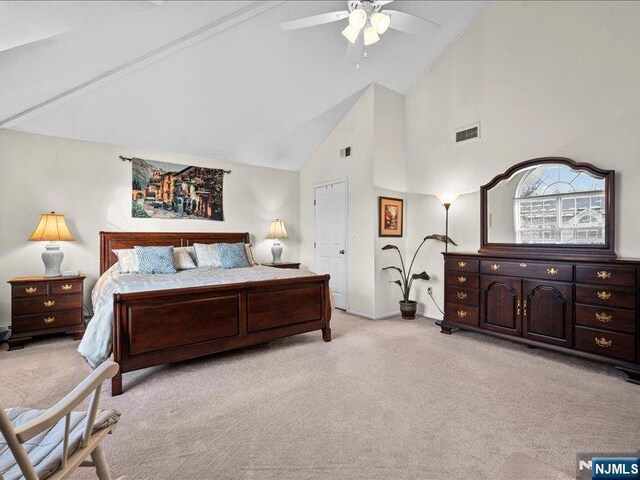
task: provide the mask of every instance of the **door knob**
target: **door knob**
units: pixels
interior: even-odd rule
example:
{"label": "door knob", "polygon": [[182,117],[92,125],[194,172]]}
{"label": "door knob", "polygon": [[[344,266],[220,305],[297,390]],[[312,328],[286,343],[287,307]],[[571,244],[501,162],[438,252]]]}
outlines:
{"label": "door knob", "polygon": [[339,253],[344,255],[345,254],[345,250],[340,250]]}

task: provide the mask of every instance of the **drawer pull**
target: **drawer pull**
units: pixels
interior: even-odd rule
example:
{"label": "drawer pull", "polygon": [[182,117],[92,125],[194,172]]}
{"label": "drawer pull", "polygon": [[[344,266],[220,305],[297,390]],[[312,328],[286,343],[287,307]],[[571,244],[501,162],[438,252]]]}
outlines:
{"label": "drawer pull", "polygon": [[467,279],[465,276],[459,276],[458,278],[458,282],[461,283],[465,283]]}
{"label": "drawer pull", "polygon": [[47,300],[43,302],[43,303],[45,307],[53,307],[55,304],[56,303],[55,300]]}
{"label": "drawer pull", "polygon": [[550,275],[554,276],[558,274],[559,272],[559,270],[555,268],[551,267],[549,268],[547,268],[547,273]]}
{"label": "drawer pull", "polygon": [[527,268],[528,264],[526,263],[520,263],[520,265],[519,263],[520,267],[525,268]]}
{"label": "drawer pull", "polygon": [[50,324],[54,322],[55,321],[55,317],[45,317],[44,319],[44,323],[46,324]]}
{"label": "drawer pull", "polygon": [[458,317],[463,318],[465,318],[467,316],[467,312],[464,310],[457,310],[457,313]]}
{"label": "drawer pull", "polygon": [[612,340],[608,340],[604,337],[601,338],[595,337],[595,343],[599,346],[603,348],[608,348],[612,346],[613,345],[613,341]]}
{"label": "drawer pull", "polygon": [[498,271],[500,269],[500,265],[496,264],[492,264],[490,268],[494,271]]}
{"label": "drawer pull", "polygon": [[37,292],[37,287],[27,287],[26,286],[25,291],[27,294],[32,294]]}
{"label": "drawer pull", "polygon": [[467,263],[463,261],[459,261],[458,263],[458,267],[463,268],[465,268],[467,265]]}
{"label": "drawer pull", "polygon": [[604,291],[598,291],[597,294],[598,298],[604,300],[608,300],[610,299],[612,295],[610,292]]}
{"label": "drawer pull", "polygon": [[457,298],[461,300],[463,300],[467,298],[468,294],[464,292],[457,292]]}
{"label": "drawer pull", "polygon": [[518,299],[517,304],[517,316],[520,316],[521,314],[521,301],[522,300]]}
{"label": "drawer pull", "polygon": [[603,323],[607,323],[611,322],[613,318],[612,315],[608,314],[604,312],[600,313],[596,312],[595,317],[596,315],[596,320],[597,320]]}
{"label": "drawer pull", "polygon": [[597,274],[597,278],[602,279],[610,279],[612,275],[612,273],[607,271],[598,271]]}
{"label": "drawer pull", "polygon": [[61,288],[62,290],[67,291],[71,290],[73,287],[73,285],[71,284],[65,284],[61,286]]}

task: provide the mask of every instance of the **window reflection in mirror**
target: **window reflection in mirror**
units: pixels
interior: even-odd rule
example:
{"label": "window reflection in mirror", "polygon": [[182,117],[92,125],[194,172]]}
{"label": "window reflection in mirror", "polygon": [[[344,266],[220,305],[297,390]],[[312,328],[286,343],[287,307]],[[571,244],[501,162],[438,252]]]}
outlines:
{"label": "window reflection in mirror", "polygon": [[488,243],[545,244],[570,245],[604,245],[606,217],[605,206],[605,180],[582,170],[575,170],[564,164],[543,164],[522,169],[506,180],[501,181],[487,192],[488,219]]}

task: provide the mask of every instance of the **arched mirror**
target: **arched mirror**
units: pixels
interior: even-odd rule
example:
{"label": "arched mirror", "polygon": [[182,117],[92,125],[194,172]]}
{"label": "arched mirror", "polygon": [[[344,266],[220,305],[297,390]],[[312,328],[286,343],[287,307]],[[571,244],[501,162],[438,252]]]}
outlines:
{"label": "arched mirror", "polygon": [[516,165],[481,188],[482,253],[509,254],[519,255],[538,252],[553,256],[565,256],[573,258],[615,258],[614,247],[614,171],[600,169],[588,164],[578,163],[570,159],[558,157],[551,157],[531,160]]}

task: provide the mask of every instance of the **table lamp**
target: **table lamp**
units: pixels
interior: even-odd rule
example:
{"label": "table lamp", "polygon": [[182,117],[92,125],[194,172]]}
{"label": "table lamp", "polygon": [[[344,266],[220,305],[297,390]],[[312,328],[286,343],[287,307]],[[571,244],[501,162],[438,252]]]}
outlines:
{"label": "table lamp", "polygon": [[51,242],[46,245],[46,249],[42,254],[42,259],[45,265],[45,270],[44,277],[57,277],[62,275],[60,268],[64,256],[59,245],[52,242],[65,241],[74,241],[75,239],[70,232],[67,226],[63,215],[57,214],[53,211],[50,213],[42,214],[38,225],[33,233],[28,240],[31,241],[47,241]]}
{"label": "table lamp", "polygon": [[268,239],[273,239],[274,241],[271,250],[273,258],[273,263],[281,263],[282,246],[278,240],[289,238],[284,224],[281,220],[277,219],[271,222],[270,229],[266,237]]}
{"label": "table lamp", "polygon": [[438,193],[436,195],[442,204],[445,208],[446,213],[445,217],[445,252],[449,251],[448,250],[448,240],[449,242],[448,233],[449,213],[449,209],[452,203],[456,200],[459,195],[458,193]]}

